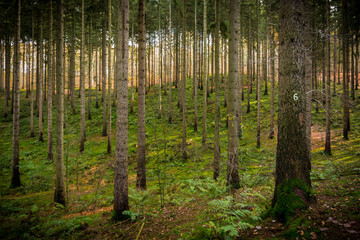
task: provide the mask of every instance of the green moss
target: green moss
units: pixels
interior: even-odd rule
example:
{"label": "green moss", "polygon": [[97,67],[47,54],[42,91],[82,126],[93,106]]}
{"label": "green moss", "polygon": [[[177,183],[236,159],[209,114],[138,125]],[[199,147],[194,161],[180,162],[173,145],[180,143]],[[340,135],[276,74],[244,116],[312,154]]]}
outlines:
{"label": "green moss", "polygon": [[272,210],[272,215],[276,217],[279,221],[284,222],[288,222],[289,218],[294,214],[296,210],[306,209],[308,205],[302,198],[294,193],[295,189],[301,190],[306,198],[312,195],[312,193],[308,186],[300,179],[290,179],[278,185],[277,192],[277,200],[275,205]]}

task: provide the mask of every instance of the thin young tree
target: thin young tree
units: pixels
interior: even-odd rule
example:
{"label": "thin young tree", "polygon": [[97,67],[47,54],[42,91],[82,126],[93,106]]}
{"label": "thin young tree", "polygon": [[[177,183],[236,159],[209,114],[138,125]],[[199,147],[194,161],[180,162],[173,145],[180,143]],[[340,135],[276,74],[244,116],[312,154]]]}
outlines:
{"label": "thin young tree", "polygon": [[239,20],[239,5],[238,0],[230,0],[230,13],[229,46],[229,66],[228,89],[228,147],[227,170],[227,185],[233,188],[239,188],[238,157],[238,42]]}
{"label": "thin young tree", "polygon": [[108,93],[108,125],[107,132],[108,130],[107,137],[107,153],[111,153],[111,147],[112,149],[111,142],[111,89],[112,85],[111,80],[111,72],[112,74],[111,67],[111,45],[112,47],[111,38],[111,11],[111,0],[108,0],[108,46]]}
{"label": "thin young tree", "polygon": [[182,117],[182,157],[185,161],[187,158],[187,153],[186,132],[186,125],[187,127],[186,120],[186,0],[183,0],[183,6],[182,27],[182,44],[183,49],[181,67],[182,65],[182,71],[181,75],[182,81],[181,93]]}
{"label": "thin young tree", "polygon": [[[159,70],[161,69],[162,61],[161,63],[162,49],[162,42],[161,25],[161,20],[160,3],[158,6],[158,27],[159,49],[159,60],[158,62],[159,66]],[[158,90],[159,103],[158,108],[158,119],[161,119],[162,115],[161,95],[162,81],[162,77],[160,73],[158,76],[159,77]],[[166,89],[166,86],[165,87]]]}
{"label": "thin young tree", "polygon": [[260,122],[261,118],[260,113],[261,115],[260,108],[261,88],[260,69],[260,45],[261,47],[260,38],[260,0],[258,0],[257,5],[258,18],[257,23],[257,68],[257,93],[257,146],[259,149],[261,144],[260,135]]}
{"label": "thin young tree", "polygon": [[20,179],[19,164],[20,159],[19,156],[19,142],[20,120],[20,32],[21,10],[21,0],[16,0],[15,4],[16,16],[15,32],[14,41],[14,58],[15,56],[14,63],[14,84],[13,88],[14,94],[13,124],[12,155],[12,171],[11,184],[11,188],[15,188],[21,185]]}
{"label": "thin young tree", "polygon": [[349,140],[348,133],[350,129],[349,106],[349,75],[348,71],[349,69],[348,65],[349,53],[348,29],[347,16],[347,0],[342,0],[342,34],[343,40],[342,38],[343,48],[343,102],[343,137],[345,140]]}
{"label": "thin young tree", "polygon": [[80,99],[81,97],[80,104],[80,126],[81,124],[80,131],[80,152],[84,152],[85,134],[85,53],[84,49],[85,41],[85,6],[84,0],[82,0],[81,9],[81,34],[80,55]]}
{"label": "thin young tree", "polygon": [[[325,41],[326,47],[325,59],[326,63],[326,76],[327,78],[326,85],[326,129],[325,144],[325,148],[324,152],[328,154],[331,154],[331,137],[330,126],[331,106],[331,85],[330,87],[331,79],[330,58],[330,32],[328,35],[327,41]],[[328,29],[330,26],[330,5],[329,0],[326,0],[326,28]]]}
{"label": "thin young tree", "polygon": [[[43,89],[44,75],[43,68],[44,64],[43,51],[44,46],[43,45],[43,20],[44,16],[41,15],[40,20],[40,27],[39,46],[39,94],[38,105],[39,125],[39,141],[43,143],[43,92],[44,94]],[[41,5],[41,11],[39,12],[42,12],[43,5],[42,7]]]}
{"label": "thin young tree", "polygon": [[[275,114],[274,100],[275,96],[275,48],[274,31],[274,27],[271,25],[269,25],[268,30],[270,38],[269,42],[270,54],[270,131],[269,138],[273,140],[275,133],[275,126],[274,122]],[[270,23],[272,22],[273,18],[272,19],[272,14],[269,9],[268,14],[268,16],[267,14]],[[272,1],[270,1],[269,4],[272,4]]]}
{"label": "thin young tree", "polygon": [[207,92],[208,88],[207,86],[208,82],[207,65],[207,4],[208,0],[203,0],[204,5],[203,14],[203,57],[204,61],[203,68],[203,80],[204,84],[203,93],[203,132],[202,141],[203,145],[205,145],[207,136],[206,130],[207,112]]}
{"label": "thin young tree", "polygon": [[[219,58],[220,58],[219,54],[220,22],[220,0],[216,0],[215,5],[215,12],[216,10],[215,17],[215,53],[215,96],[216,100],[215,105],[215,119],[214,142],[214,152],[213,173],[213,177],[215,181],[219,177],[220,169],[220,161],[221,157],[220,152],[220,138],[219,129],[220,113],[219,90],[220,86],[219,63]],[[194,74],[195,76],[195,72],[194,70]]]}
{"label": "thin young tree", "polygon": [[65,196],[64,173],[64,165],[63,154],[64,142],[63,138],[64,132],[64,80],[63,76],[64,72],[63,49],[63,38],[64,28],[63,17],[64,13],[63,6],[63,0],[57,0],[57,23],[56,60],[56,95],[57,99],[56,104],[56,124],[57,128],[56,139],[55,171],[56,175],[55,182],[55,186],[54,201],[60,204],[65,205]]}
{"label": "thin young tree", "polygon": [[5,35],[5,81],[4,101],[4,110],[3,114],[4,118],[7,118],[8,114],[8,101],[10,98],[10,73],[11,65],[10,67],[11,57],[11,51],[10,34],[8,29],[9,27],[9,21],[6,22]]}
{"label": "thin young tree", "polygon": [[118,24],[117,25],[116,62],[117,72],[118,72],[116,81],[118,86],[116,90],[118,92],[117,97],[117,106],[116,111],[117,115],[116,130],[116,149],[115,166],[114,189],[114,209],[116,218],[120,219],[124,218],[123,212],[129,209],[128,192],[127,154],[128,126],[128,47],[129,25],[128,21],[129,17],[129,0],[122,0],[117,2],[117,9],[118,13],[117,20]]}
{"label": "thin young tree", "polygon": [[107,44],[106,35],[107,29],[106,31],[107,17],[108,15],[106,11],[106,2],[105,4],[105,9],[103,14],[102,25],[102,62],[101,66],[102,72],[102,93],[103,113],[103,123],[102,136],[107,136],[107,123],[106,104],[106,82],[107,78],[106,57],[106,48]]}
{"label": "thin young tree", "polygon": [[69,77],[70,88],[71,96],[71,106],[73,114],[77,113],[76,112],[75,101],[75,54],[76,56],[75,49],[76,40],[75,33],[75,26],[76,22],[74,16],[75,18],[75,13],[73,13],[73,18],[71,32],[71,38],[70,53],[70,57],[69,66],[70,64],[69,71],[70,72]]}
{"label": "thin young tree", "polygon": [[305,209],[314,199],[311,195],[311,186],[310,173],[311,167],[309,149],[307,139],[308,118],[306,112],[307,98],[311,96],[306,93],[306,75],[305,68],[308,55],[305,40],[306,31],[309,27],[306,12],[307,1],[287,0],[281,0],[279,14],[279,90],[278,137],[276,161],[276,175],[274,196],[272,202],[273,212],[276,218],[283,222],[287,221],[291,215],[301,209]]}
{"label": "thin young tree", "polygon": [[198,95],[198,89],[197,84],[198,86],[197,71],[197,47],[196,49],[197,43],[197,0],[195,0],[195,2],[194,7],[195,5],[194,14],[194,34],[193,57],[193,79],[194,83],[193,87],[194,93],[194,131],[197,132],[198,128],[198,99],[197,101]]}
{"label": "thin young tree", "polygon": [[138,81],[139,85],[138,100],[138,141],[137,172],[137,176],[136,187],[145,191],[146,187],[146,169],[145,146],[145,98],[145,68],[146,46],[146,42],[145,19],[145,0],[139,0],[138,11],[138,22],[139,26],[138,41]]}
{"label": "thin young tree", "polygon": [[99,53],[98,46],[98,37],[97,32],[99,31],[96,31],[95,36],[96,42],[95,40],[96,45],[95,50],[95,71],[96,75],[95,82],[95,108],[97,108],[99,107],[98,100],[98,86],[100,86],[100,78],[99,76],[100,74],[98,70],[98,63],[99,65],[101,61],[99,61],[98,56],[98,51]]}
{"label": "thin young tree", "polygon": [[48,48],[49,53],[49,57],[48,61],[49,67],[48,73],[49,75],[47,96],[48,94],[47,101],[47,107],[48,127],[48,154],[47,158],[50,160],[53,159],[53,147],[52,134],[53,136],[52,129],[52,123],[53,125],[52,116],[52,105],[53,85],[52,87],[53,81],[53,73],[52,69],[53,65],[52,63],[53,59],[53,50],[52,48],[53,44],[52,40],[53,24],[52,0],[50,0],[50,6],[49,13],[50,17],[49,28],[49,50]]}
{"label": "thin young tree", "polygon": [[[35,136],[34,133],[34,55],[35,49],[34,30],[34,11],[32,11],[32,24],[31,22],[32,30],[32,42],[31,61],[31,83],[30,102],[30,137],[34,137]],[[5,90],[6,92],[6,87]],[[6,94],[5,97],[6,99]]]}
{"label": "thin young tree", "polygon": [[92,39],[92,13],[90,13],[89,33],[88,35],[89,41],[89,47],[88,54],[89,60],[88,65],[89,63],[88,72],[89,79],[88,98],[88,119],[91,120],[91,101],[92,95],[91,90],[92,92],[93,73],[93,63],[92,56],[93,52]]}
{"label": "thin young tree", "polygon": [[130,113],[133,113],[134,97],[134,90],[133,92],[134,84],[134,24],[132,21],[131,28],[131,82],[130,95],[131,93],[130,100]]}
{"label": "thin young tree", "polygon": [[[172,100],[172,92],[171,90],[172,86],[171,81],[172,83],[172,23],[171,16],[172,18],[171,11],[171,3],[172,1],[170,0],[169,3],[169,38],[168,42],[169,54],[169,115],[168,122],[171,123],[172,121],[172,104],[171,106]],[[165,87],[166,89],[166,84]],[[166,65],[166,62],[165,63]]]}

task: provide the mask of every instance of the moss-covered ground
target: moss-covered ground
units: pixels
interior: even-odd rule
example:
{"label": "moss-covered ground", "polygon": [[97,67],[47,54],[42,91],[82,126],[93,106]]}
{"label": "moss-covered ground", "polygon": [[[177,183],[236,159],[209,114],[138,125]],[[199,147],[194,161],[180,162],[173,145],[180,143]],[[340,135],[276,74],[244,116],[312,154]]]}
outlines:
{"label": "moss-covered ground", "polygon": [[[227,143],[226,110],[224,106],[224,92],[221,91],[221,112],[220,129],[222,161],[220,179],[216,182],[212,180],[212,170],[214,133],[214,113],[215,93],[210,94],[208,101],[207,140],[206,146],[202,144],[202,90],[199,91],[199,132],[194,132],[194,102],[190,78],[187,85],[187,130],[188,158],[185,162],[181,157],[182,118],[177,103],[179,89],[172,87],[172,123],[168,124],[168,95],[162,95],[162,118],[158,120],[158,86],[149,89],[146,98],[146,129],[147,191],[135,191],[137,144],[137,95],[135,95],[134,112],[129,114],[128,171],[129,177],[130,215],[132,219],[121,222],[111,222],[113,197],[114,153],[107,155],[107,138],[102,136],[102,112],[101,95],[99,91],[99,108],[95,108],[95,97],[92,101],[92,120],[86,120],[86,140],[84,153],[79,154],[80,130],[80,99],[76,97],[77,105],[76,115],[71,113],[70,100],[66,97],[66,124],[64,138],[64,156],[66,172],[66,190],[67,204],[65,208],[53,202],[54,182],[54,162],[47,159],[47,114],[44,115],[44,142],[39,142],[37,137],[30,139],[30,100],[25,98],[25,92],[21,92],[20,131],[20,167],[22,186],[16,189],[9,188],[11,173],[12,117],[0,118],[0,239],[138,239],[250,239],[303,239],[359,239],[360,233],[360,101],[359,97],[360,91],[356,91],[357,98],[352,103],[350,140],[342,140],[342,114],[339,84],[338,95],[333,97],[331,118],[332,122],[332,155],[323,154],[325,135],[325,111],[320,103],[320,113],[312,112],[312,183],[317,202],[284,225],[270,218],[263,220],[259,217],[269,208],[273,192],[276,148],[276,139],[269,139],[270,109],[270,95],[261,95],[261,148],[256,148],[256,109],[255,90],[251,95],[251,112],[246,114],[245,101],[243,105],[243,135],[239,143],[239,159],[241,188],[230,192],[225,185]],[[114,151],[116,112],[112,108],[112,147]],[[35,117],[35,136],[38,132],[38,118]],[[2,107],[4,99],[2,95],[0,101]],[[54,112],[54,131],[56,131]]]}

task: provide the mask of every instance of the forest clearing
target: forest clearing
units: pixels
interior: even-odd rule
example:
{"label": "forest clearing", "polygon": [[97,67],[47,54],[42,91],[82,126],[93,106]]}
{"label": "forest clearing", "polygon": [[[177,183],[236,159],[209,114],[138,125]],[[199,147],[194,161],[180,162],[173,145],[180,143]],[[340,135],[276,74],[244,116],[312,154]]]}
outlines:
{"label": "forest clearing", "polygon": [[1,3],[0,82],[0,106],[4,106],[0,120],[0,239],[298,239],[360,239],[360,97],[358,69],[360,24],[357,1],[263,0],[155,0],[151,1],[107,0],[16,0]]}

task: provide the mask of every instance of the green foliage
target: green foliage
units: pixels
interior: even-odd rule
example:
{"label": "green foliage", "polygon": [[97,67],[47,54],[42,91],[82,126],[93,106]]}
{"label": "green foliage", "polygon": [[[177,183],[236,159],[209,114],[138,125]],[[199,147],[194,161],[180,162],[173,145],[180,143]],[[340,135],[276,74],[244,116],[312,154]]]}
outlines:
{"label": "green foliage", "polygon": [[219,197],[223,195],[228,191],[227,187],[223,186],[226,184],[222,181],[216,181],[209,177],[205,177],[207,178],[202,178],[188,179],[181,181],[180,185],[182,193],[191,195],[198,194],[203,196],[207,196],[212,199],[215,198]]}
{"label": "green foliage", "polygon": [[252,222],[260,220],[258,213],[253,206],[239,202],[235,201],[232,196],[227,196],[222,199],[216,199],[209,202],[210,208],[213,214],[214,220],[209,222],[205,228],[196,228],[193,233],[194,237],[193,239],[231,239],[239,236],[238,231],[253,227],[253,225],[249,222]]}

